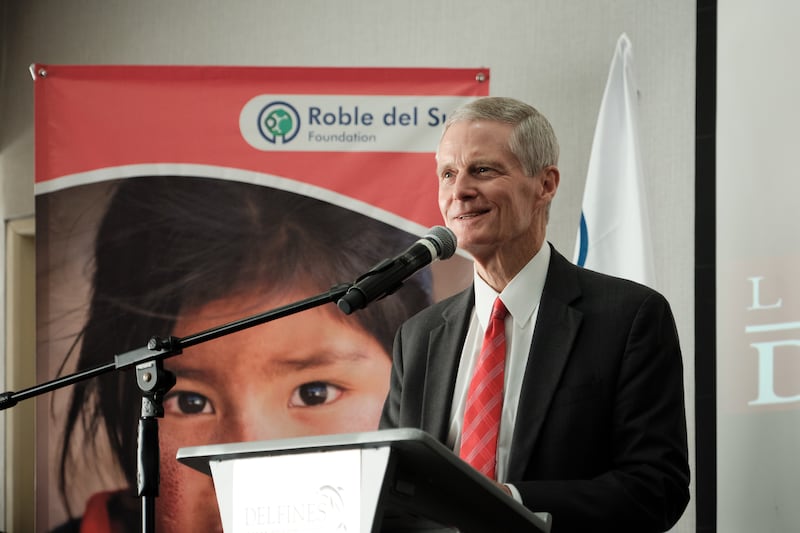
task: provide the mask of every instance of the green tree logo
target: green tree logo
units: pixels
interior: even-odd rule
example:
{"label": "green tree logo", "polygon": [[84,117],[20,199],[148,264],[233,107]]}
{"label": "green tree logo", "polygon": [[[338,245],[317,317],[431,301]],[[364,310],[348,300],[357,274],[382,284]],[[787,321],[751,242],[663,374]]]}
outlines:
{"label": "green tree logo", "polygon": [[264,107],[259,114],[259,130],[262,136],[269,142],[275,144],[284,144],[289,142],[296,136],[300,129],[300,118],[298,113],[294,107],[285,102],[272,102]]}

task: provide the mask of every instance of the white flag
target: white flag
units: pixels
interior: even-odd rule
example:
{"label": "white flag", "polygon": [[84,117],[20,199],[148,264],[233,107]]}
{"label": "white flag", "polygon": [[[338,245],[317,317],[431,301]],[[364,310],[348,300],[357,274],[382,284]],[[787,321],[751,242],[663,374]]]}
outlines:
{"label": "white flag", "polygon": [[633,71],[633,60],[631,44],[624,32],[618,40],[598,117],[589,164],[583,199],[582,214],[575,249],[575,263],[593,270],[636,281],[651,286],[655,284],[652,249],[649,223],[638,137],[638,93]]}

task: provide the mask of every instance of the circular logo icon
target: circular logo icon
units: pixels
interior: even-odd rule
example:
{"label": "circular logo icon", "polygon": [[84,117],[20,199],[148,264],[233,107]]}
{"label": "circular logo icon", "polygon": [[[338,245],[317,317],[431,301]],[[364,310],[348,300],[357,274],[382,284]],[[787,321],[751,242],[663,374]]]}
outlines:
{"label": "circular logo icon", "polygon": [[347,526],[345,518],[345,502],[341,487],[335,487],[328,485],[324,485],[320,487],[318,495],[320,499],[320,508],[323,509],[326,516],[326,521],[331,527],[330,531],[347,532]]}
{"label": "circular logo icon", "polygon": [[286,144],[296,137],[300,129],[300,117],[295,108],[286,102],[277,101],[270,103],[263,107],[258,116],[258,129],[262,137],[267,141],[273,144]]}

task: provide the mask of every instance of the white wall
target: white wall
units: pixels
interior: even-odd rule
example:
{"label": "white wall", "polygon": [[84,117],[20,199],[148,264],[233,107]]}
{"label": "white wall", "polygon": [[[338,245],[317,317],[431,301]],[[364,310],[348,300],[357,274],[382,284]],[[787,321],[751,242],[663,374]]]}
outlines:
{"label": "white wall", "polygon": [[[32,82],[27,70],[30,63],[87,64],[183,64],[295,66],[384,66],[487,67],[491,69],[491,94],[518,97],[536,106],[550,118],[562,142],[562,182],[551,216],[549,239],[568,257],[572,252],[594,126],[614,47],[619,34],[626,31],[632,41],[641,93],[641,132],[659,287],[673,305],[685,355],[690,440],[693,444],[694,266],[694,154],[695,0],[570,0],[506,0],[500,3],[483,0],[242,0],[223,2],[212,0],[4,0],[0,7],[7,21],[3,29],[0,77],[0,213],[6,219],[33,214],[33,117]],[[691,506],[681,523],[681,530],[693,531],[694,512]]]}

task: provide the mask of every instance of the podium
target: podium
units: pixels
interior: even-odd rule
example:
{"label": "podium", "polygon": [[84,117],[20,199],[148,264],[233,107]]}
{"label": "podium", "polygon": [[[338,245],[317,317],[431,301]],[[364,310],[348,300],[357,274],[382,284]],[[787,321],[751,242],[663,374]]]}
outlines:
{"label": "podium", "polygon": [[550,532],[551,519],[546,513],[533,513],[509,496],[428,434],[417,429],[393,429],[368,432],[181,448],[176,458],[184,464],[213,477],[224,531],[228,533],[283,533],[352,532],[369,533],[447,533]]}

